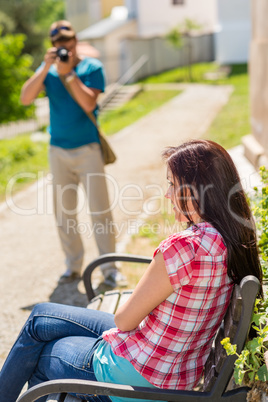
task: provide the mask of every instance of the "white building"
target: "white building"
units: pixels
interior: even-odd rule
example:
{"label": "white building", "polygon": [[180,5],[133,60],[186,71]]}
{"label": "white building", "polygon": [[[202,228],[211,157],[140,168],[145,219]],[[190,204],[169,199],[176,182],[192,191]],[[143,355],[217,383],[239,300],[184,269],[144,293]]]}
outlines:
{"label": "white building", "polygon": [[[196,22],[202,27],[202,33],[210,35],[210,38],[206,37],[196,40],[194,45],[195,51],[194,62],[215,60],[221,64],[240,63],[248,61],[248,51],[251,32],[250,25],[250,0],[124,0],[124,6],[114,8],[110,16],[98,21],[100,5],[104,0],[66,0],[68,5],[67,12],[67,17],[75,26],[80,40],[87,41],[98,49],[106,69],[109,83],[115,81],[144,53],[149,55],[147,74],[152,74],[174,67],[181,64],[182,56],[178,57],[178,52],[168,47],[163,38],[167,32],[181,23],[187,18]],[[157,57],[159,66],[154,70],[149,66]],[[151,49],[157,44],[160,50],[159,55],[156,49],[154,56]],[[77,27],[80,20],[80,26],[88,26],[78,31]],[[85,24],[91,17],[92,23]],[[165,63],[159,62],[165,58]],[[212,35],[215,40],[210,40]],[[93,19],[99,22],[94,23]]]}
{"label": "white building", "polygon": [[215,35],[215,57],[217,62],[221,64],[242,63],[249,61],[249,45],[251,37],[251,17],[250,0],[217,0],[218,24]]}
{"label": "white building", "polygon": [[[203,30],[211,32],[214,31],[217,25],[217,17],[216,0],[131,0],[136,3],[136,16],[138,24],[138,34],[143,37],[154,36],[161,36],[166,34],[169,30],[183,21],[187,18],[194,20],[203,27]],[[125,5],[132,1],[128,0]]]}

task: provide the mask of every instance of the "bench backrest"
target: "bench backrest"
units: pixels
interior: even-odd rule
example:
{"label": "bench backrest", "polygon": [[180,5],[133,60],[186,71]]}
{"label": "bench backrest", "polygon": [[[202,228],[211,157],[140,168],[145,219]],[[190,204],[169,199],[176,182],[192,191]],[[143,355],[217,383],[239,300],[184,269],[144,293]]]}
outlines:
{"label": "bench backrest", "polygon": [[260,288],[260,284],[257,278],[253,276],[247,276],[241,281],[240,285],[235,285],[233,292],[231,301],[226,313],[224,320],[216,336],[209,356],[205,365],[204,374],[204,383],[203,390],[208,391],[215,392],[220,395],[224,392],[232,375],[235,361],[238,356],[227,356],[226,352],[221,344],[221,340],[229,336],[231,343],[238,345],[237,346],[237,354],[241,353],[246,341],[251,322],[251,319],[256,297]]}

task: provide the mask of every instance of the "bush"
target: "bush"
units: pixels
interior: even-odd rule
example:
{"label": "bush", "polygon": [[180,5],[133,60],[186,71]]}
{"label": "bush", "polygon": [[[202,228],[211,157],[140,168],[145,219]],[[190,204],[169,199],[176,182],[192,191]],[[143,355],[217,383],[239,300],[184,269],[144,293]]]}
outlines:
{"label": "bush", "polygon": [[[247,401],[260,401],[260,395],[259,390],[263,390],[267,391],[268,371],[264,355],[268,350],[268,300],[267,293],[263,299],[257,299],[255,305],[252,320],[252,329],[255,330],[255,336],[247,341],[243,350],[239,356],[236,352],[236,345],[232,345],[229,338],[225,338],[222,343],[228,355],[237,355],[237,359],[235,363],[234,378],[236,383],[240,385],[244,384],[253,388],[248,394]],[[268,278],[268,216],[268,172],[264,167],[260,167],[260,172],[262,183],[262,189],[255,188],[256,197],[254,201],[254,207],[253,211],[256,218],[259,242],[259,246],[263,272],[265,282]]]}
{"label": "bush", "polygon": [[260,174],[262,183],[261,191],[255,188],[256,198],[254,205],[254,209],[253,211],[256,218],[258,234],[259,234],[259,247],[261,255],[262,269],[263,269],[264,279],[268,280],[268,172],[266,168],[261,166],[260,170]]}
{"label": "bush", "polygon": [[22,86],[26,80],[30,77],[31,73],[30,67],[32,63],[32,58],[28,55],[21,55],[24,46],[25,36],[21,34],[12,35],[8,34],[0,38],[0,63],[1,67],[0,84],[0,91],[1,95],[0,100],[0,123],[3,123],[31,117],[33,112],[33,106],[25,108],[20,102],[20,94]]}

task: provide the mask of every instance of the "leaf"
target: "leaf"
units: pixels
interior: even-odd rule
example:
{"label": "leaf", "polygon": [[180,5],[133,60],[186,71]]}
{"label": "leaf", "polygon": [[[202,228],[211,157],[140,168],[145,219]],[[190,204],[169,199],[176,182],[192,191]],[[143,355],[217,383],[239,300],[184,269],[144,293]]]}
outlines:
{"label": "leaf", "polygon": [[255,377],[255,372],[253,371],[254,372],[249,372],[248,374],[250,381],[254,381]]}
{"label": "leaf", "polygon": [[244,377],[244,376],[246,372],[245,370],[240,370],[236,367],[235,366],[234,373],[234,379],[236,384],[241,385],[243,381]]}
{"label": "leaf", "polygon": [[264,382],[268,380],[268,371],[266,365],[267,364],[263,364],[258,370],[257,373],[259,380]]}
{"label": "leaf", "polygon": [[259,353],[260,353],[261,349],[259,342],[259,339],[257,338],[253,338],[252,340],[247,343],[247,348],[252,354]]}

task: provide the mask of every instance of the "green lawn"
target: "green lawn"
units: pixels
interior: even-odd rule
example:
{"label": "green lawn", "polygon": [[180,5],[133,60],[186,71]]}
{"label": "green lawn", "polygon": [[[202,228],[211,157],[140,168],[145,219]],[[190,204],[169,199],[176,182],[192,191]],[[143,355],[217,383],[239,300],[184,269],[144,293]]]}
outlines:
{"label": "green lawn", "polygon": [[[188,74],[187,67],[183,66],[172,70],[166,71],[160,74],[155,75],[145,78],[139,82],[149,84],[164,83],[177,83],[188,82]],[[218,65],[215,63],[200,63],[192,65],[192,70],[193,82],[205,82],[204,75],[208,72],[214,72],[218,69]]]}
{"label": "green lawn", "polygon": [[37,180],[39,174],[48,170],[48,159],[47,154],[48,148],[48,144],[44,142],[40,142],[36,143],[31,140],[30,135],[23,135],[10,139],[1,140],[0,155],[0,200],[5,199],[7,187],[13,193],[21,189],[27,184]]}
{"label": "green lawn", "polygon": [[[206,80],[204,77],[205,73],[217,71],[218,67],[216,63],[202,63],[193,65],[192,69],[194,82],[207,83],[214,85],[232,85],[234,89],[227,105],[223,107],[207,132],[203,137],[217,142],[226,148],[230,148],[241,143],[241,138],[250,133],[249,89],[249,80],[246,64],[240,65],[235,65],[231,66],[231,74],[225,78],[221,78],[217,80]],[[184,82],[187,75],[185,67],[180,68],[165,72],[161,74],[147,78],[141,82],[148,83],[157,83]]]}

